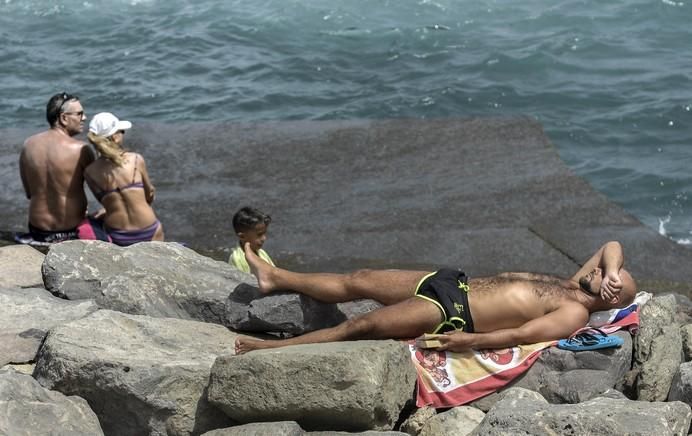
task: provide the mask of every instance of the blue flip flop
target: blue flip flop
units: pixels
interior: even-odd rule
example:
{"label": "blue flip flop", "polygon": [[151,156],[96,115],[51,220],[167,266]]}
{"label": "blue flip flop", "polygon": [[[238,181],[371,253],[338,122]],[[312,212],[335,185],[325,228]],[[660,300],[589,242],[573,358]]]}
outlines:
{"label": "blue flip flop", "polygon": [[591,329],[597,333],[595,334],[586,331],[578,334],[571,338],[559,340],[557,346],[559,348],[572,351],[586,351],[620,346],[624,343],[623,339],[617,336],[610,336],[598,329]]}

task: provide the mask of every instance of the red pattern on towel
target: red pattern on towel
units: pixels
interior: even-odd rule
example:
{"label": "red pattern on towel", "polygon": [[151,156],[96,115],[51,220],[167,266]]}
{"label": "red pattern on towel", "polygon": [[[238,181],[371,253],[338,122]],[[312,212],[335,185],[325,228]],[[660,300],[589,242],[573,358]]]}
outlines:
{"label": "red pattern on towel", "polygon": [[[529,369],[545,349],[557,343],[557,341],[552,341],[497,350],[471,350],[460,353],[418,349],[415,345],[415,341],[410,341],[409,346],[412,360],[418,372],[417,389],[417,407],[429,406],[440,408],[454,407],[465,404],[496,391],[504,386]],[[619,321],[599,327],[603,331],[608,334],[624,328],[634,335],[639,326],[639,308]],[[574,333],[589,329],[588,325]]]}

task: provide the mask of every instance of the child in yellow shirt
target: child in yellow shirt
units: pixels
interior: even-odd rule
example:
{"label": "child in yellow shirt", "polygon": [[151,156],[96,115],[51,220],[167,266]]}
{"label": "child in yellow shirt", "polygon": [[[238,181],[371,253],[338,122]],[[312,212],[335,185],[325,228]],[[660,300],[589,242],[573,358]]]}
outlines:
{"label": "child in yellow shirt", "polygon": [[250,273],[250,269],[245,257],[243,249],[246,242],[249,242],[251,248],[257,255],[268,263],[274,265],[273,261],[262,247],[266,240],[268,227],[271,222],[271,217],[256,209],[249,207],[243,207],[235,213],[232,220],[234,229],[238,238],[238,245],[231,252],[228,262],[239,270]]}

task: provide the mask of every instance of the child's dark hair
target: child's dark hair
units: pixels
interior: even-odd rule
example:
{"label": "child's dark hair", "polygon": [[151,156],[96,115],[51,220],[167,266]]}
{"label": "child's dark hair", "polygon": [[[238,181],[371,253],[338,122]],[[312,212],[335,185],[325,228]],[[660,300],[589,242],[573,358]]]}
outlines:
{"label": "child's dark hair", "polygon": [[254,229],[259,224],[264,224],[268,226],[271,222],[271,217],[255,208],[249,207],[243,207],[235,213],[232,220],[234,229],[236,233],[242,232]]}

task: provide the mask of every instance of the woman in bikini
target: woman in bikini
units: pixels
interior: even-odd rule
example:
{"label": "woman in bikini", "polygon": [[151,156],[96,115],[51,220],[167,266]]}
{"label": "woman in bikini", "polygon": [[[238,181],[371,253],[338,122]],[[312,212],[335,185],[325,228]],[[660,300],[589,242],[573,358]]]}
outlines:
{"label": "woman in bikini", "polygon": [[122,147],[125,131],[133,125],[128,121],[121,121],[111,113],[103,112],[95,115],[90,122],[88,137],[101,156],[85,169],[85,178],[92,192],[105,209],[104,223],[107,231],[115,245],[126,246],[139,242],[155,240],[164,241],[163,229],[151,206],[155,190],[149,178],[144,159],[139,153],[125,151]]}

